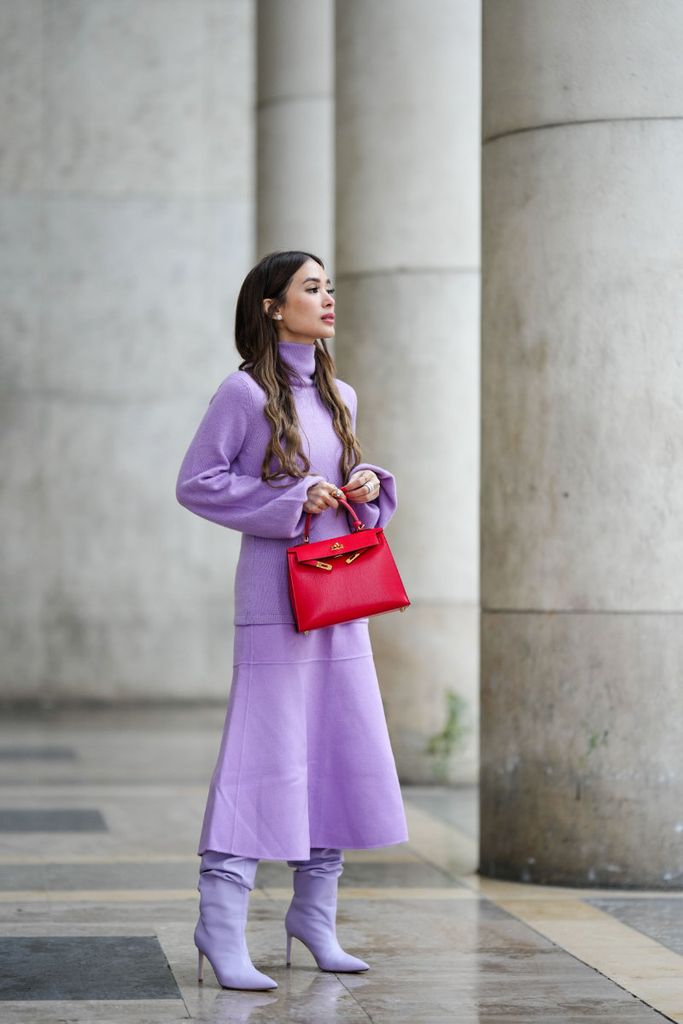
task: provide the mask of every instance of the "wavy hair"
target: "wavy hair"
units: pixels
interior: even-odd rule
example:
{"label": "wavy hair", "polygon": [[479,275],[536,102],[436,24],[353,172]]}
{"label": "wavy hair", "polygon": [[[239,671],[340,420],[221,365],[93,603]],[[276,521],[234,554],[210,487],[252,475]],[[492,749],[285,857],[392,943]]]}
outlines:
{"label": "wavy hair", "polygon": [[[287,369],[280,356],[277,330],[271,318],[263,309],[263,300],[269,298],[280,304],[285,301],[288,287],[294,274],[309,259],[313,259],[324,269],[324,264],[319,257],[304,251],[274,251],[261,259],[246,276],[237,299],[235,319],[235,343],[242,360],[238,369],[247,371],[266,393],[264,412],[272,428],[271,438],[265,452],[261,473],[262,479],[267,482],[287,477],[304,478],[312,466],[302,447],[297,414]],[[330,412],[334,429],[343,446],[339,467],[342,482],[346,481],[352,470],[362,459],[362,450],[353,430],[350,412],[341,397],[335,383],[336,366],[325,339],[315,339],[314,383],[323,404]],[[276,467],[270,468],[274,459]]]}

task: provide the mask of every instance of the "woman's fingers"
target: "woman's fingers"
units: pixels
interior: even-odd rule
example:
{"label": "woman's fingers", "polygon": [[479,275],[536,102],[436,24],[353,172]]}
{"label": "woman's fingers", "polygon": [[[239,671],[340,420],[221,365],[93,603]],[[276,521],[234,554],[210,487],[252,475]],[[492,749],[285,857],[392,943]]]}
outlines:
{"label": "woman's fingers", "polygon": [[[352,475],[347,483],[342,488],[348,498],[357,502],[364,502],[372,500],[376,497],[379,480],[375,473],[371,471],[365,470]],[[365,486],[371,483],[371,487]]]}
{"label": "woman's fingers", "polygon": [[[346,499],[361,503],[367,502],[376,499],[378,492],[379,479],[373,471],[363,470],[351,476],[348,482],[340,487]],[[324,511],[328,508],[337,509],[340,502],[333,496],[333,492],[337,489],[337,485],[324,480],[313,485],[308,490],[308,499],[304,505],[304,510],[308,512],[319,513]]]}
{"label": "woman's fingers", "polygon": [[367,488],[361,485],[357,485],[355,481],[351,481],[343,486],[342,489],[348,499],[355,500],[364,492],[367,493]]}
{"label": "woman's fingers", "polygon": [[340,503],[332,496],[332,491],[336,490],[336,485],[328,482],[318,482],[308,489],[308,499],[304,505],[304,510],[317,513],[324,511],[328,508],[336,509]]}

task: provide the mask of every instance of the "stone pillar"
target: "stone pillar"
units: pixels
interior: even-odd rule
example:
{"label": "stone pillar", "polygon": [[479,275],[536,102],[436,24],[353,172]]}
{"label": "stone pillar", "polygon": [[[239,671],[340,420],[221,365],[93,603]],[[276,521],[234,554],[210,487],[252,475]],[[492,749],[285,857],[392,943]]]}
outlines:
{"label": "stone pillar", "polygon": [[304,249],[320,256],[330,272],[333,253],[334,152],[333,145],[333,0],[258,0],[257,15],[258,54],[257,251],[259,257],[277,249]]}
{"label": "stone pillar", "polygon": [[[408,0],[345,0],[336,7],[336,134],[338,327],[335,352],[341,376],[353,384],[359,395],[358,431],[366,460],[388,467],[397,475],[399,508],[387,532],[413,606],[405,613],[371,619],[371,631],[386,711],[400,773],[403,781],[470,780],[476,777],[478,713],[478,475],[479,370],[478,359],[479,220],[479,4],[474,0],[437,0],[427,5]],[[441,735],[433,753],[428,752],[429,739]]]}
{"label": "stone pillar", "polygon": [[0,520],[4,552],[0,684],[4,697],[48,701],[83,697],[108,700],[225,695],[231,655],[228,549],[236,559],[239,540],[188,514],[175,500],[175,482],[182,457],[215,387],[235,365],[230,338],[236,292],[253,257],[253,46],[255,23],[251,1],[141,3],[137,0],[72,0],[60,3],[27,2],[0,3],[0,70],[5,100],[0,113],[6,145],[0,147],[0,313],[3,349],[0,449],[4,493]]}
{"label": "stone pillar", "polygon": [[683,196],[680,185],[683,150],[682,5],[674,1],[603,3],[556,0],[484,0],[482,591],[481,873],[501,878],[584,886],[680,888],[683,883],[683,543],[682,280]]}

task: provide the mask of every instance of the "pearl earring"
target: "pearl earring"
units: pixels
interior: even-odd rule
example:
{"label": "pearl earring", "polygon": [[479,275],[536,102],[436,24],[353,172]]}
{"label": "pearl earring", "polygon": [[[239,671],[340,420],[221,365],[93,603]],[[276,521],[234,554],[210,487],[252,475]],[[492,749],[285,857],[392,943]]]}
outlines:
{"label": "pearl earring", "polygon": [[274,319],[278,320],[282,320],[282,315],[280,314],[275,314],[273,318]]}

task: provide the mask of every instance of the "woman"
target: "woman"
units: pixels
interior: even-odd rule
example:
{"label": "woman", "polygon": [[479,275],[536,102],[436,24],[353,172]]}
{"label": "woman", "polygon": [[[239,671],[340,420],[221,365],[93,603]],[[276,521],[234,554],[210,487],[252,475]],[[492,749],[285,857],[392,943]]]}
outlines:
{"label": "woman", "polygon": [[222,987],[249,989],[277,988],[276,982],[253,967],[245,942],[248,900],[260,858],[286,860],[293,869],[293,899],[285,917],[288,966],[293,936],[306,945],[323,971],[363,971],[369,964],[344,952],[337,941],[335,925],[338,879],[343,869],[343,848],[367,848],[405,842],[409,834],[372,655],[367,617],[299,634],[289,599],[286,548],[302,540],[307,513],[313,513],[311,540],[322,540],[351,531],[346,512],[336,499],[345,496],[366,526],[387,525],[397,506],[395,479],[389,471],[360,461],[362,452],[355,435],[357,397],[353,387],[338,379],[325,340],[334,336],[334,291],[318,256],[295,250],[266,255],[247,275],[237,299],[235,341],[243,362],[217,388],[182,463],[177,484],[177,500],[192,512],[243,534],[233,590],[235,599],[233,676],[219,753],[210,784],[198,849],[200,914],[195,931],[200,982],[206,954]]}

